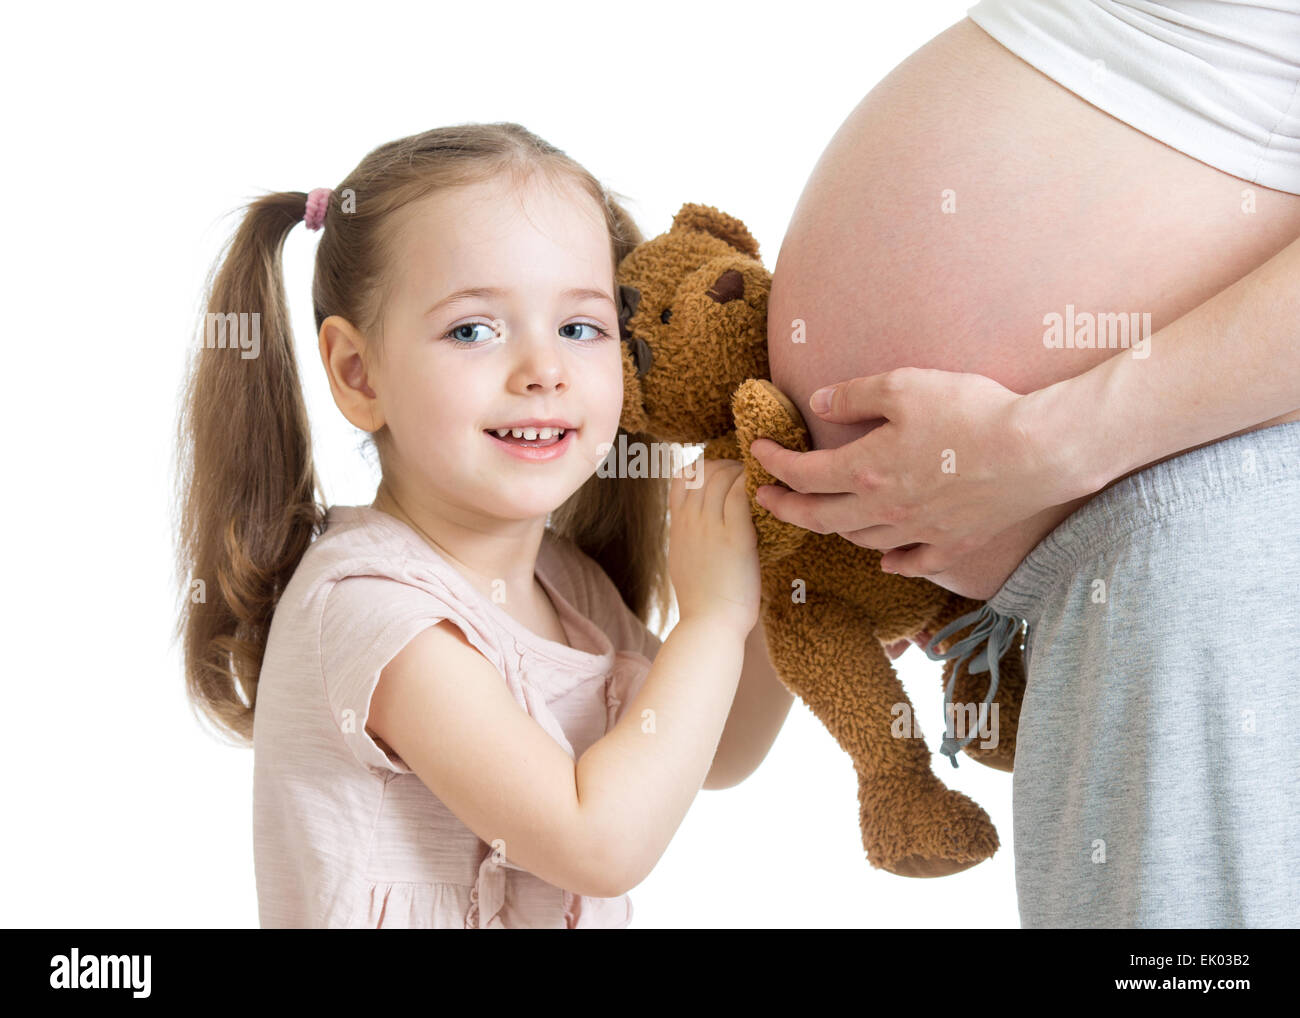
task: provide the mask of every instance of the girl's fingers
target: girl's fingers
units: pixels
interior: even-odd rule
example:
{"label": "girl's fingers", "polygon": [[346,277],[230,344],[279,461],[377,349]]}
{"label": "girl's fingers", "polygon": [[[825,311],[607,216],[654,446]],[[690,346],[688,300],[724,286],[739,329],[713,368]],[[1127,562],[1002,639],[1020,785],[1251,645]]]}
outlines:
{"label": "girl's fingers", "polygon": [[709,462],[710,471],[705,490],[707,505],[706,512],[713,518],[724,518],[724,506],[732,488],[732,484],[735,479],[733,471],[739,471],[743,476],[743,466],[735,461],[725,460]]}
{"label": "girl's fingers", "polygon": [[728,492],[724,517],[729,522],[733,519],[750,518],[752,513],[750,500],[746,488],[746,476],[743,468],[733,480]]}

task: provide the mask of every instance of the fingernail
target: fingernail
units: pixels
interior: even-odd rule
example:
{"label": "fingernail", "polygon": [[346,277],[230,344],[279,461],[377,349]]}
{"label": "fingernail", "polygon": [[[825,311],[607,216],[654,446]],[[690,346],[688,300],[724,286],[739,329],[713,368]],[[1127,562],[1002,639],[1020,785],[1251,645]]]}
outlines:
{"label": "fingernail", "polygon": [[830,409],[834,386],[828,386],[815,391],[810,398],[810,404],[813,411],[820,413],[824,412]]}

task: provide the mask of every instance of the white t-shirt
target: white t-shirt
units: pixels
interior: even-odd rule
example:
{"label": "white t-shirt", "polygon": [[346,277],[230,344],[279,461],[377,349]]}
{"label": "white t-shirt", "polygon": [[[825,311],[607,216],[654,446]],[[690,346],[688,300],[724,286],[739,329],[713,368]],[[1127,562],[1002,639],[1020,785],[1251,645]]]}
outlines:
{"label": "white t-shirt", "polygon": [[1268,188],[1300,195],[1300,0],[1268,0],[1267,4],[1226,0],[1131,0],[980,0],[966,15],[1011,52],[1093,105],[1154,138],[1215,168]]}

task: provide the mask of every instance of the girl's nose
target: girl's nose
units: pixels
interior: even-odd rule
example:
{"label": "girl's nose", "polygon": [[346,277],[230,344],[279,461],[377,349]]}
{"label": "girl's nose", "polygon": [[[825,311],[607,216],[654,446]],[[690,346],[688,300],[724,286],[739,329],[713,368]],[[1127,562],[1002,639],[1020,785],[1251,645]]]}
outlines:
{"label": "girl's nose", "polygon": [[547,337],[535,335],[523,336],[517,335],[514,347],[517,359],[515,370],[527,388],[558,389],[567,384],[566,371],[562,354],[558,347],[559,337]]}

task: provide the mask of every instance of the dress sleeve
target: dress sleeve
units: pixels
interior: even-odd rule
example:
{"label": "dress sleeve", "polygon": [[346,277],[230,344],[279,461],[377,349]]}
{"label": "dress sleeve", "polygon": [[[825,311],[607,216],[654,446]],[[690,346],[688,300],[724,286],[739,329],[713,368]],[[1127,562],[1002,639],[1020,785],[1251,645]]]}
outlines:
{"label": "dress sleeve", "polygon": [[333,720],[346,746],[359,763],[380,777],[388,773],[413,773],[401,757],[366,730],[371,699],[382,670],[415,635],[445,619],[457,624],[471,644],[500,669],[497,653],[475,625],[448,599],[394,578],[375,575],[348,576],[335,582],[326,597],[321,620],[320,653],[324,691]]}

